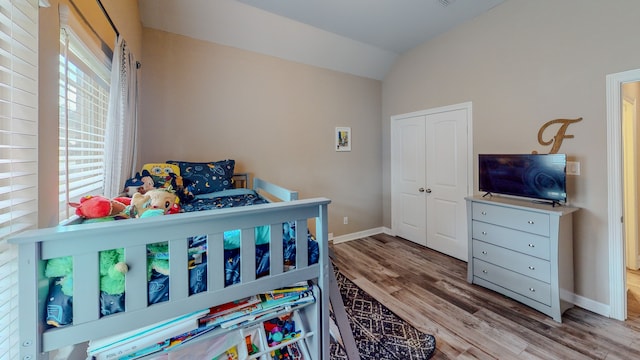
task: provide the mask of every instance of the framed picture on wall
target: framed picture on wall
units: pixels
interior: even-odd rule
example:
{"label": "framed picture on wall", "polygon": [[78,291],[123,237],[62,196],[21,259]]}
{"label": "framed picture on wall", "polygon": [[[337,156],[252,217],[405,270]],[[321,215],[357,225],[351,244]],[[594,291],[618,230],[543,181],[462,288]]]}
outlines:
{"label": "framed picture on wall", "polygon": [[335,137],[335,141],[336,151],[351,151],[351,127],[336,127]]}

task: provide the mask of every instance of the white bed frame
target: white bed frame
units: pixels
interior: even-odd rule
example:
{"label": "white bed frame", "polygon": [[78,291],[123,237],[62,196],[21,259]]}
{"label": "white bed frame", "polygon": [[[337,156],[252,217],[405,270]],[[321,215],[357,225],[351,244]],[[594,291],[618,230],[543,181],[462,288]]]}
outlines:
{"label": "white bed frame", "polygon": [[[132,330],[164,320],[305,280],[314,280],[319,291],[315,304],[302,309],[301,314],[309,335],[305,340],[313,360],[329,358],[329,279],[331,268],[328,256],[327,207],[331,200],[324,198],[297,200],[297,193],[256,178],[252,187],[261,193],[266,192],[283,201],[251,206],[100,223],[61,226],[25,232],[9,240],[19,246],[19,326],[21,359],[48,359],[48,351]],[[44,275],[45,260],[63,256],[73,256],[74,271],[73,324],[59,328],[46,329],[44,314],[49,281]],[[99,282],[98,251],[124,247],[129,271],[126,276],[125,299],[126,311],[103,317],[99,315]],[[168,240],[170,259],[170,301],[147,305],[146,244]],[[188,236],[208,234],[208,291],[189,296],[187,256]],[[228,287],[224,287],[223,231],[241,229],[241,282]],[[271,225],[270,260],[270,272],[268,276],[255,279],[255,251],[254,226]],[[296,269],[285,271],[283,265],[282,223],[286,221],[296,221]],[[308,265],[307,224],[308,219],[315,219],[315,236],[319,246],[318,264]]]}

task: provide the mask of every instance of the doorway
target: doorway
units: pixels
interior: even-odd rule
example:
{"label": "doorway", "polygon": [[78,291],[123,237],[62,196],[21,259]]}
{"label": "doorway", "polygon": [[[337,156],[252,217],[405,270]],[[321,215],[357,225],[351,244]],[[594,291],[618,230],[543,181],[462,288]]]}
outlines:
{"label": "doorway", "polygon": [[[619,320],[627,320],[627,267],[628,255],[625,249],[630,247],[625,241],[625,232],[634,230],[627,230],[622,220],[626,210],[631,210],[637,213],[640,206],[636,201],[631,207],[625,209],[625,197],[626,193],[624,189],[625,170],[624,163],[625,159],[623,145],[623,129],[625,125],[623,121],[625,95],[623,91],[630,84],[640,82],[640,69],[607,75],[607,119],[608,153],[608,208],[610,277],[610,317]],[[627,160],[634,157],[627,154]]]}
{"label": "doorway", "polygon": [[637,144],[639,136],[638,131],[638,103],[640,99],[640,81],[622,84],[622,127],[623,149],[623,195],[624,219],[629,219],[624,221],[625,264],[627,311],[627,320],[634,320],[640,318],[640,276],[639,245],[638,226],[639,221],[638,212],[640,205],[638,198],[638,149]]}

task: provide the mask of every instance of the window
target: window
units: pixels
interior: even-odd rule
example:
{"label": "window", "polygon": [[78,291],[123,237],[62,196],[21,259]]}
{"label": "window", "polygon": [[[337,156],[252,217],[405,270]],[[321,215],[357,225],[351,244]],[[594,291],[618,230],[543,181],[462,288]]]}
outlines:
{"label": "window", "polygon": [[38,7],[37,0],[19,1],[0,0],[0,321],[3,325],[0,329],[0,359],[18,359],[19,355],[18,335],[17,262],[17,248],[8,244],[7,239],[17,233],[37,226],[37,139],[38,67]]}
{"label": "window", "polygon": [[109,97],[109,89],[111,62],[111,54],[105,54],[99,45],[89,41],[84,41],[71,26],[63,26],[60,37],[61,49],[60,60],[59,107],[59,221],[65,220],[75,212],[68,206],[68,202],[78,202],[83,195],[103,193],[105,158],[105,135]]}

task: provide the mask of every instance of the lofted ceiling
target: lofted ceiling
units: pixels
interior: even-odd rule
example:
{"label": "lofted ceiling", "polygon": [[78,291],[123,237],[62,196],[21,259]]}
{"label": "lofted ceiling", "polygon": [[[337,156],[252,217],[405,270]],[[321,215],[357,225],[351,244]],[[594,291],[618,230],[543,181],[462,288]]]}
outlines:
{"label": "lofted ceiling", "polygon": [[139,0],[141,19],[144,26],[191,37],[330,69],[376,79],[383,79],[397,56],[499,5],[505,0]]}

